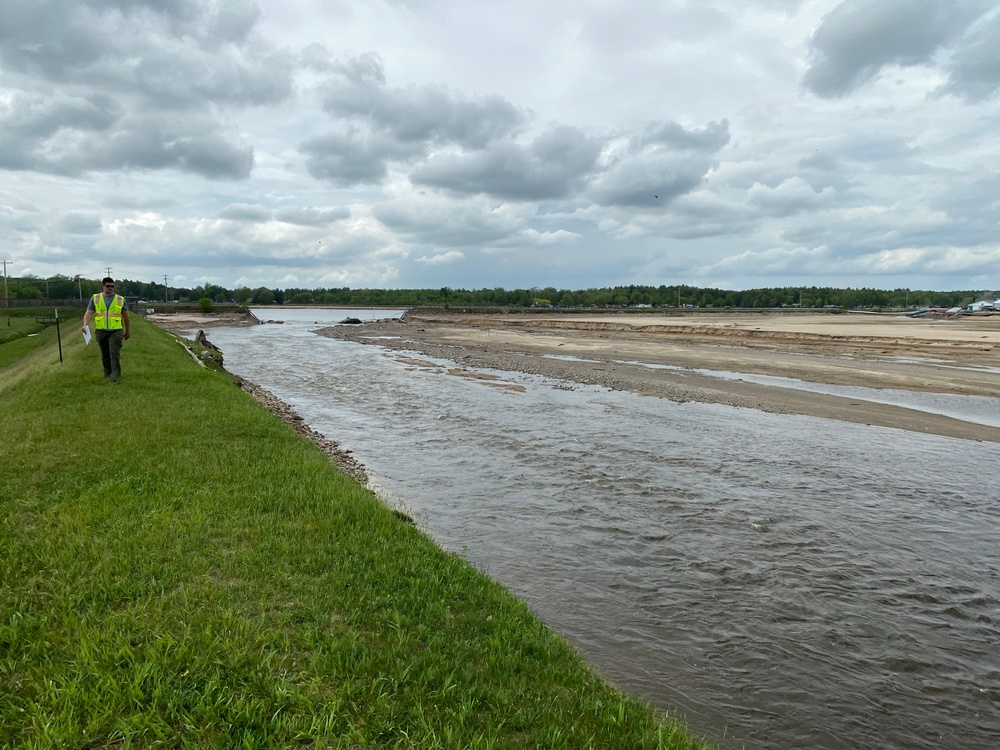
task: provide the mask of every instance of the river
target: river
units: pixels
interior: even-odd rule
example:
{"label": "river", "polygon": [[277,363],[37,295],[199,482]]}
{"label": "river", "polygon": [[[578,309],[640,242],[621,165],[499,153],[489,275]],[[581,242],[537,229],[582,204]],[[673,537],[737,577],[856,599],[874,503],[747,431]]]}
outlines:
{"label": "river", "polygon": [[675,402],[514,373],[494,373],[525,390],[494,388],[486,381],[448,375],[445,367],[416,366],[376,346],[332,340],[310,332],[350,315],[366,320],[389,311],[265,310],[259,316],[284,319],[284,325],[211,329],[209,338],[224,351],[227,369],[264,386],[292,405],[310,425],[354,452],[387,502],[408,512],[443,548],[456,551],[530,604],[540,618],[571,641],[603,675],[621,688],[685,720],[693,731],[728,748],[995,748],[1000,746],[1000,492],[996,479],[1000,446],[799,416],[778,415],[717,405]]}

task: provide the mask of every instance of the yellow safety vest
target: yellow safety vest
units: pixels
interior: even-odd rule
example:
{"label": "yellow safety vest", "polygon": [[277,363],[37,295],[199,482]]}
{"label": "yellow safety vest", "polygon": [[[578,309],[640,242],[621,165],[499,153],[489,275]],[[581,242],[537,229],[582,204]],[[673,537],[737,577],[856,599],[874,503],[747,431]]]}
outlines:
{"label": "yellow safety vest", "polygon": [[95,315],[95,330],[108,330],[123,329],[122,309],[124,305],[124,298],[120,295],[115,295],[109,309],[105,307],[103,293],[98,293],[93,296]]}

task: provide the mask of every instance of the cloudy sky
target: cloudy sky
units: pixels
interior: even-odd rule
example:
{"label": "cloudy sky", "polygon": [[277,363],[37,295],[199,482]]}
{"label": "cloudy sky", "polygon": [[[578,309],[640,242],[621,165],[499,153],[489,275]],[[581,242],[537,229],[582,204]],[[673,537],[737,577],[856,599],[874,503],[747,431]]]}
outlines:
{"label": "cloudy sky", "polygon": [[10,274],[114,276],[189,287],[206,281],[226,286],[435,288],[528,287],[586,288],[623,284],[688,284],[729,288],[799,285],[986,290],[1000,288],[1000,0],[236,0],[0,0],[0,255]]}

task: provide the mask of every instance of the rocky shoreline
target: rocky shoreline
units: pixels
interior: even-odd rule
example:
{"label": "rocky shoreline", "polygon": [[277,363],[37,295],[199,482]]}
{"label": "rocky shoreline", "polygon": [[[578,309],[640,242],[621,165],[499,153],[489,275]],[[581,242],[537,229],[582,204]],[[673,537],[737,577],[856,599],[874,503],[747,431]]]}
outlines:
{"label": "rocky shoreline", "polygon": [[342,448],[336,441],[330,439],[307,425],[302,417],[288,404],[263,387],[239,377],[238,382],[239,387],[272,413],[295,430],[299,434],[313,442],[320,450],[343,473],[353,477],[363,484],[367,485],[368,477],[364,466],[354,458],[350,451]]}

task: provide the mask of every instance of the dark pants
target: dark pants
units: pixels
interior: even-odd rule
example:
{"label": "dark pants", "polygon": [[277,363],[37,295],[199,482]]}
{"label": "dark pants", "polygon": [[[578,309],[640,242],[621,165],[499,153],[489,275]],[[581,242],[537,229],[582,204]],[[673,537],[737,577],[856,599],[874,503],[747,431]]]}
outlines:
{"label": "dark pants", "polygon": [[114,330],[96,330],[96,336],[100,349],[105,377],[117,382],[120,376],[120,354],[124,339],[124,332],[121,328]]}

